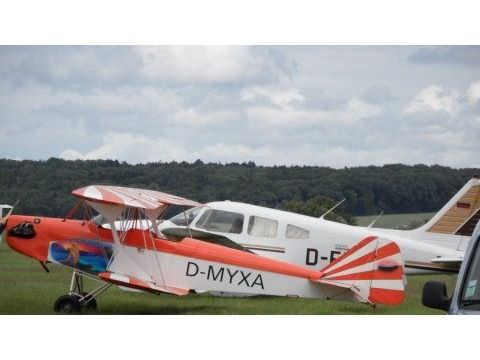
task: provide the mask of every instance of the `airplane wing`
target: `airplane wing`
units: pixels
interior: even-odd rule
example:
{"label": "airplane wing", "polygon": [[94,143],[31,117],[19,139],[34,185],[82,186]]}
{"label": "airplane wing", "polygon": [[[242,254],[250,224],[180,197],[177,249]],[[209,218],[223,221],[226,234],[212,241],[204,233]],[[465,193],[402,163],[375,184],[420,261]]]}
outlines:
{"label": "airplane wing", "polygon": [[[179,295],[187,295],[189,290],[166,285],[162,275],[154,279],[149,271],[149,266],[154,264],[160,268],[160,264],[156,252],[146,252],[142,260],[127,251],[123,244],[128,233],[127,225],[133,221],[145,218],[154,223],[169,205],[189,206],[187,207],[203,206],[200,203],[181,197],[157,191],[143,189],[101,185],[92,185],[71,191],[73,195],[83,199],[100,213],[109,221],[114,243],[113,249],[114,255],[105,272],[98,275],[103,280],[121,286],[152,292],[164,292]],[[147,243],[151,246],[155,246],[154,234],[148,230],[143,237],[145,248]],[[131,207],[142,211],[128,211]],[[115,225],[120,222],[119,229]],[[122,217],[122,221],[116,221]]]}
{"label": "airplane wing", "polygon": [[241,245],[235,242],[224,236],[205,231],[200,230],[196,229],[192,229],[185,227],[171,227],[169,228],[165,228],[161,230],[162,234],[168,237],[173,239],[180,240],[186,237],[190,237],[207,242],[208,242],[247,252],[252,252]]}
{"label": "airplane wing", "polygon": [[392,305],[401,304],[405,298],[404,289],[404,278],[403,263],[398,245],[394,242],[390,240],[373,236],[369,236],[362,240],[322,270],[319,278],[314,280],[319,283],[332,285],[337,287],[349,289],[354,292],[361,301],[367,302],[373,304],[379,303]]}
{"label": "airplane wing", "polygon": [[448,268],[459,270],[461,266],[463,259],[464,258],[455,258],[443,257],[439,257],[430,260],[431,263],[442,265]]}
{"label": "airplane wing", "polygon": [[171,286],[159,286],[151,282],[143,280],[138,279],[134,277],[112,272],[104,272],[99,274],[99,277],[103,280],[117,285],[126,287],[145,291],[155,293],[163,292],[164,293],[168,293],[180,296],[184,296],[189,294],[189,289],[185,289]]}
{"label": "airplane wing", "polygon": [[170,194],[152,190],[113,186],[99,185],[93,185],[77,189],[72,192],[73,195],[86,200],[113,205],[118,205],[126,207],[130,207],[153,210],[166,205],[176,205],[192,207],[201,206],[202,204],[185,198]]}

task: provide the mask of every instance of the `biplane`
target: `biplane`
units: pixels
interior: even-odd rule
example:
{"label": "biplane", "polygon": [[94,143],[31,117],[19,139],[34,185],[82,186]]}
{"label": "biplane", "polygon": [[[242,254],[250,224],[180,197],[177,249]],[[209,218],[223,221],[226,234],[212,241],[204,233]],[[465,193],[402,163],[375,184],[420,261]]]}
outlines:
{"label": "biplane", "polygon": [[[157,191],[110,186],[92,185],[72,191],[91,212],[88,220],[17,215],[12,215],[8,220],[6,228],[7,243],[13,250],[37,260],[45,269],[48,262],[72,268],[71,284],[68,293],[59,297],[53,306],[56,312],[79,312],[83,308],[95,309],[97,305],[96,298],[113,285],[159,294],[163,293],[186,296],[197,291],[212,291],[258,295],[269,295],[341,300],[366,303],[371,305],[382,304],[393,305],[402,303],[404,299],[404,269],[399,246],[386,237],[366,236],[336,259],[320,269],[315,269],[263,256],[239,246],[235,242],[198,239],[192,233],[181,237],[164,235],[158,230],[168,208],[174,205],[188,208],[204,206],[194,201]],[[83,281],[86,277],[98,280],[99,284],[94,290],[86,291]]]}

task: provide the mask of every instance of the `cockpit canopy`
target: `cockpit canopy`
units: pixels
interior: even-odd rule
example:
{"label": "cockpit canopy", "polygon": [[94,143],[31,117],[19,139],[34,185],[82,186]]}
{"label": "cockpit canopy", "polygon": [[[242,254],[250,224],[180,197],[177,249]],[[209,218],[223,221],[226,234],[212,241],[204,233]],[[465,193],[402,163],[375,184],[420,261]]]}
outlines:
{"label": "cockpit canopy", "polygon": [[173,223],[178,226],[187,226],[191,224],[191,223],[199,213],[200,211],[203,207],[194,207],[180,213],[169,219]]}

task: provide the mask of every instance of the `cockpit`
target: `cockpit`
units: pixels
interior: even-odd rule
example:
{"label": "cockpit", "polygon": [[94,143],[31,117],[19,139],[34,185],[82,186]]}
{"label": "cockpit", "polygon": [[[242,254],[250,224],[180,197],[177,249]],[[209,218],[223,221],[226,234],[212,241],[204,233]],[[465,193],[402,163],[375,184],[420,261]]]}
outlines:
{"label": "cockpit", "polygon": [[203,208],[204,207],[194,207],[180,213],[169,219],[170,221],[176,225],[181,226],[186,226],[190,225]]}
{"label": "cockpit", "polygon": [[197,228],[215,232],[238,234],[242,233],[244,221],[244,214],[233,212],[214,209],[206,207],[196,207],[180,213],[169,219],[173,223],[178,226],[189,226],[191,225]]}
{"label": "cockpit", "polygon": [[244,215],[239,213],[219,210],[213,209],[207,209],[196,223],[196,227],[199,228],[211,231],[226,233],[238,234],[242,232],[244,219]]}

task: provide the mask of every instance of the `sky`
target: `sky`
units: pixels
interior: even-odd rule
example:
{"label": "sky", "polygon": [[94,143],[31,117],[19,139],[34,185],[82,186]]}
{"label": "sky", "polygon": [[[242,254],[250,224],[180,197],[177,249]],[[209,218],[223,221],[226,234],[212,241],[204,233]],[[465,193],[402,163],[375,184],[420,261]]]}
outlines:
{"label": "sky", "polygon": [[259,165],[317,165],[337,168],[397,163],[412,164],[437,164],[455,167],[480,167],[480,47],[452,46],[178,46],[71,46],[0,46],[0,158],[23,159],[45,159],[56,157],[68,159],[116,159],[133,163],[164,161],[244,162],[253,161]]}

